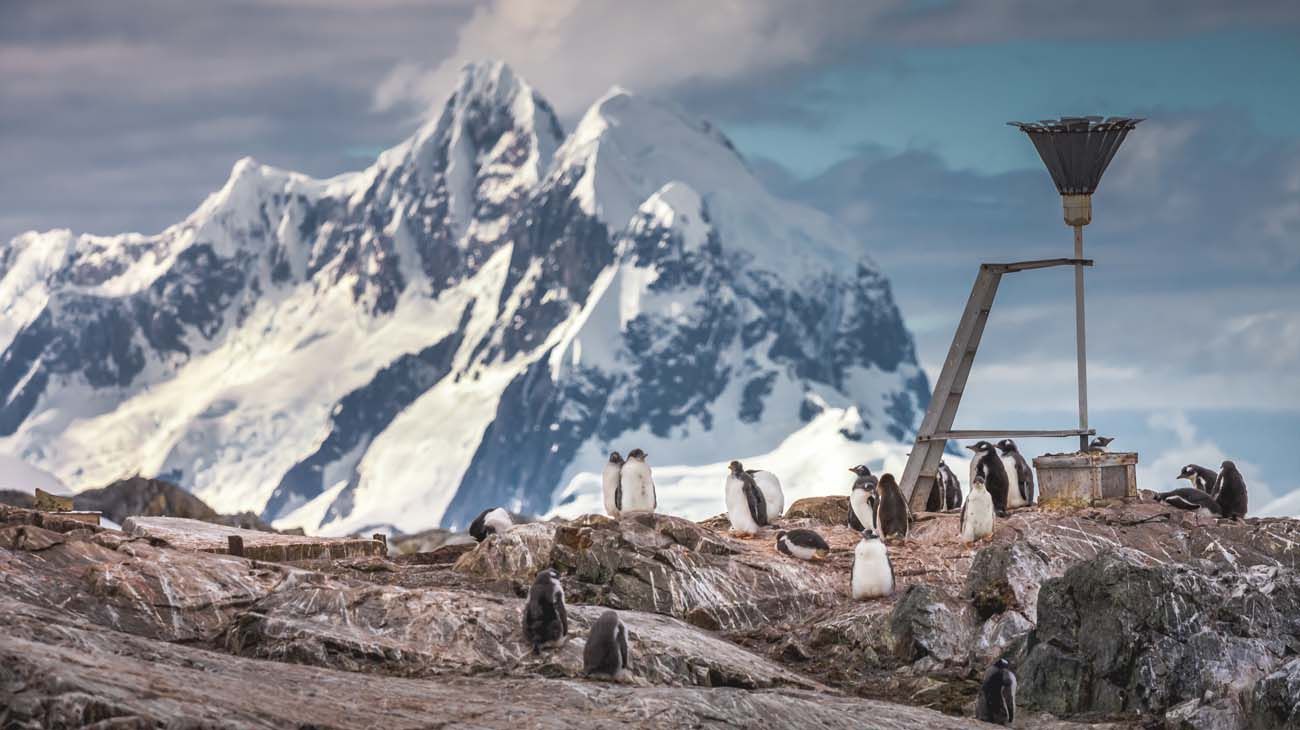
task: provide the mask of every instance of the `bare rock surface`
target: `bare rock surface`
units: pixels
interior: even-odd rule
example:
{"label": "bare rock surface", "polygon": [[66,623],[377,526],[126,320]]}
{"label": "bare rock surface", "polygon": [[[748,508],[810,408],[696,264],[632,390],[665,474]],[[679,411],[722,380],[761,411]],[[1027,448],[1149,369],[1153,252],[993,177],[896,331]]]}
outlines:
{"label": "bare rock surface", "polygon": [[385,551],[384,544],[374,539],[313,537],[251,530],[187,518],[156,516],[127,517],[122,524],[123,531],[132,536],[162,540],[177,548],[217,553],[227,553],[230,536],[239,537],[242,541],[244,556],[254,559],[281,562],[306,560],[318,558],[343,558],[378,555]]}

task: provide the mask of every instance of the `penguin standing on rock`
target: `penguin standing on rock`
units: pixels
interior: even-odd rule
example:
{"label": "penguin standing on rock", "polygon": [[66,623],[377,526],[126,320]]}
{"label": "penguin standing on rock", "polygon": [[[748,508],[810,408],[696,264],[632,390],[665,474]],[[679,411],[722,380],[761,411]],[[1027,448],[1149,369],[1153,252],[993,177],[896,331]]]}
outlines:
{"label": "penguin standing on rock", "polygon": [[739,461],[732,461],[729,466],[729,472],[725,484],[725,502],[732,531],[743,536],[752,536],[758,533],[760,528],[768,524],[768,514],[764,496],[752,477]]}
{"label": "penguin standing on rock", "polygon": [[1019,451],[1014,441],[1010,439],[1004,439],[997,444],[997,448],[1002,452],[1000,458],[1008,476],[1008,488],[1007,507],[1012,508],[1031,505],[1034,500],[1034,478],[1032,470],[1028,462]]}
{"label": "penguin standing on rock", "polygon": [[910,513],[907,502],[892,474],[886,473],[880,479],[878,488],[880,495],[879,520],[880,530],[885,537],[895,537],[906,538],[910,524]]}
{"label": "penguin standing on rock", "polygon": [[618,519],[621,512],[622,491],[621,484],[621,474],[624,460],[618,451],[613,451],[610,455],[608,460],[603,469],[602,478],[602,489],[604,505],[607,514],[611,517]]}
{"label": "penguin standing on rock", "polygon": [[784,506],[784,498],[783,489],[779,479],[774,473],[764,470],[749,469],[745,470],[753,479],[764,496],[769,524],[781,516]]}
{"label": "penguin standing on rock", "polygon": [[1211,495],[1196,488],[1181,488],[1176,490],[1155,494],[1155,500],[1186,511],[1195,511],[1204,515],[1220,516],[1222,512],[1219,504]]}
{"label": "penguin standing on rock", "polygon": [[1015,698],[1017,690],[1017,680],[1006,659],[999,659],[989,668],[982,683],[976,705],[976,719],[1000,725],[1010,725],[1014,722],[1015,712]]}
{"label": "penguin standing on rock", "polygon": [[878,529],[877,518],[877,508],[879,504],[878,481],[865,464],[860,464],[849,469],[857,476],[851,488],[848,523],[851,528],[858,532],[869,527],[874,530]]}
{"label": "penguin standing on rock", "polygon": [[985,487],[985,478],[982,474],[975,477],[965,504],[962,509],[959,532],[961,539],[966,542],[973,542],[991,535],[994,527],[994,510],[992,498]]}
{"label": "penguin standing on rock", "polygon": [[591,627],[583,653],[584,665],[584,676],[624,681],[630,666],[628,631],[615,610],[606,610]]}
{"label": "penguin standing on rock", "polygon": [[1223,461],[1213,491],[1222,513],[1223,518],[1240,519],[1246,516],[1248,509],[1248,499],[1247,490],[1243,477],[1232,461]]}
{"label": "penguin standing on rock", "polygon": [[646,462],[647,454],[638,448],[629,452],[620,472],[621,496],[620,513],[643,512],[654,512],[657,506],[656,491],[650,467]]}
{"label": "penguin standing on rock", "polygon": [[971,484],[973,485],[977,476],[983,475],[986,489],[992,500],[995,513],[1002,517],[1006,514],[1009,483],[1009,477],[995,447],[989,441],[981,441],[966,447],[976,453],[971,462]]}
{"label": "penguin standing on rock", "polygon": [[534,654],[540,654],[540,649],[557,647],[568,633],[568,623],[563,588],[559,580],[559,572],[553,569],[547,569],[538,573],[530,589],[522,621],[524,637],[531,647]]}
{"label": "penguin standing on rock", "polygon": [[1195,488],[1213,496],[1217,497],[1213,490],[1218,480],[1218,473],[1211,469],[1195,464],[1188,464],[1181,469],[1177,479],[1188,479]]}
{"label": "penguin standing on rock", "polygon": [[875,531],[868,529],[863,531],[862,538],[855,549],[851,581],[851,592],[854,600],[865,600],[889,596],[894,592],[895,584],[894,570],[888,556],[887,548]]}
{"label": "penguin standing on rock", "polygon": [[800,528],[787,531],[781,531],[777,533],[776,548],[780,553],[803,560],[821,560],[826,558],[830,551],[829,545],[819,533],[809,529]]}
{"label": "penguin standing on rock", "polygon": [[508,512],[504,508],[497,507],[484,510],[471,522],[468,532],[478,542],[484,541],[489,535],[503,533],[513,526],[513,522]]}
{"label": "penguin standing on rock", "polygon": [[936,481],[943,484],[945,510],[950,510],[960,508],[963,501],[960,484],[954,472],[941,459],[936,476]]}

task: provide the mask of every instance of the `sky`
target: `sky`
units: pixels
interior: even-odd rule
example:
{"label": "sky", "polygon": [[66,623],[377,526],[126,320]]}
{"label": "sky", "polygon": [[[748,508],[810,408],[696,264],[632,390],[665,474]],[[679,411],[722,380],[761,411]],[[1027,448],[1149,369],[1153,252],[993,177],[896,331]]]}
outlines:
{"label": "sky", "polygon": [[[360,168],[407,135],[445,98],[463,62],[504,59],[550,100],[570,129],[585,107],[612,85],[670,101],[722,128],[772,190],[824,210],[854,230],[889,277],[928,371],[936,375],[979,262],[1069,256],[1072,239],[1049,179],[1024,136],[1004,122],[1079,113],[1143,117],[1098,188],[1085,248],[1098,265],[1087,273],[1091,423],[1139,454],[1143,488],[1167,489],[1181,464],[1237,460],[1251,485],[1253,508],[1300,514],[1300,476],[1293,461],[1300,432],[1300,35],[1300,3],[1101,0],[963,2],[727,0],[446,1],[236,0],[221,3],[8,1],[0,2],[0,242],[28,229],[66,228],[88,233],[155,232],[182,218],[223,182],[240,156],[322,177]],[[1070,427],[1075,424],[1072,273],[1061,270],[1014,274],[1004,280],[957,424],[962,427]],[[1024,444],[1032,453],[1065,448],[1059,440]]]}

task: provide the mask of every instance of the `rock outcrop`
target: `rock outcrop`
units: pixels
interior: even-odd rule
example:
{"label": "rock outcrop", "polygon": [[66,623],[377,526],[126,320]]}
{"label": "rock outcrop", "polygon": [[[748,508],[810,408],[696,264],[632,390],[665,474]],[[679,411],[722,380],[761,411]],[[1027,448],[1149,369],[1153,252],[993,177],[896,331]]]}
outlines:
{"label": "rock outcrop", "polygon": [[[1269,728],[1300,726],[1300,522],[1284,520],[1209,521],[1143,502],[1063,513],[1026,509],[1000,522],[993,538],[974,546],[957,541],[954,514],[920,515],[909,539],[888,545],[901,589],[888,599],[851,602],[846,586],[856,535],[844,525],[822,524],[818,507],[782,519],[780,527],[816,526],[833,548],[827,561],[801,562],[775,552],[772,527],[753,540],[733,539],[716,519],[696,523],[660,514],[523,524],[474,546],[449,545],[416,554],[272,563],[181,549],[164,539],[130,536],[27,510],[0,507],[0,618],[7,630],[0,642],[0,720],[6,727],[142,726],[183,722],[246,726],[406,727],[440,723],[495,727],[805,727],[968,727],[981,672],[994,658],[1010,658],[1020,676],[1021,727],[1065,727],[1075,720],[1118,727]],[[530,578],[544,567],[560,571],[570,606],[571,635],[562,647],[535,656],[520,638],[519,619]],[[582,655],[587,629],[607,606],[617,608],[630,631],[631,675],[624,683],[599,683],[582,678]]]}

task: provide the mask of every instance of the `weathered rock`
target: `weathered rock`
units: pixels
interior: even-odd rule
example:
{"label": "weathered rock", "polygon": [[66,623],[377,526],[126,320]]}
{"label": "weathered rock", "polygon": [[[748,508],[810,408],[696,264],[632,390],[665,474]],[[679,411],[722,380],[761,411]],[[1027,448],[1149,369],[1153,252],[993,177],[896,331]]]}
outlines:
{"label": "weathered rock", "polygon": [[966,594],[983,619],[1010,610],[1017,611],[1032,622],[1037,614],[1037,601],[1040,584],[1054,573],[1046,557],[1029,541],[1022,540],[1009,543],[997,544],[982,549],[976,554],[967,577]]}
{"label": "weathered rock", "polygon": [[492,535],[456,561],[456,571],[486,579],[511,581],[520,586],[530,586],[536,573],[551,566],[551,552],[556,526],[552,523],[531,523],[513,527],[505,533]]}
{"label": "weathered rock", "polygon": [[128,535],[164,541],[175,547],[213,553],[227,553],[230,536],[238,536],[242,541],[243,556],[250,559],[277,562],[288,562],[321,559],[338,559],[382,554],[386,549],[383,543],[374,539],[328,538],[289,535],[237,528],[199,520],[171,517],[127,517],[121,526]]}
{"label": "weathered rock", "polygon": [[1248,726],[1254,730],[1264,730],[1268,728],[1300,728],[1300,658],[1291,660],[1257,683],[1253,692],[1252,711]]}
{"label": "weathered rock", "polygon": [[[1191,700],[1210,705],[1222,699],[1232,705],[1225,710],[1235,714],[1256,683],[1275,669],[1300,640],[1300,580],[1289,570],[1284,576],[1272,567],[1223,569],[1160,563],[1134,550],[1114,550],[1071,567],[1062,578],[1046,581],[1039,595],[1039,620],[1020,674],[1023,703],[1057,714],[1140,712],[1158,717]],[[1205,714],[1225,723],[1223,712],[1202,713],[1183,710],[1180,717]]]}
{"label": "weathered rock", "polygon": [[957,600],[933,585],[919,584],[908,588],[892,612],[889,625],[894,639],[895,653],[906,662],[914,662],[928,657],[939,665],[965,665],[970,658],[975,628],[975,615],[969,604]]}
{"label": "weathered rock", "polygon": [[849,510],[849,501],[848,496],[833,495],[835,496],[808,497],[797,500],[789,506],[784,515],[786,519],[806,518],[823,525],[847,525]]}

